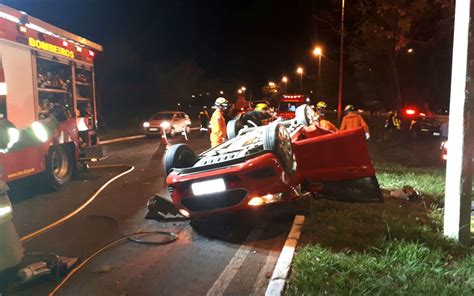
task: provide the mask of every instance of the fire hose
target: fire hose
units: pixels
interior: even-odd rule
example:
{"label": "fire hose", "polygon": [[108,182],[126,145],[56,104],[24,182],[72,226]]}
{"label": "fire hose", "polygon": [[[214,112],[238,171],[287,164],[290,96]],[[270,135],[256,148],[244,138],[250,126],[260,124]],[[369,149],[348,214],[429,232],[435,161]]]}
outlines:
{"label": "fire hose", "polygon": [[[141,231],[127,235],[124,235],[120,230],[117,219],[107,216],[87,216],[84,218],[102,218],[111,220],[115,223],[116,231],[120,234],[121,238],[114,240],[101,248],[85,259],[69,272],[53,290],[48,295],[55,295],[65,284],[69,279],[89,262],[97,256],[106,250],[124,241],[129,241],[141,244],[154,245],[163,245],[175,242],[178,238],[177,233],[165,231]],[[135,168],[134,166],[122,164],[114,164],[110,165],[105,165],[90,167],[94,168],[128,167],[127,170],[111,178],[98,189],[94,193],[88,200],[75,210],[56,221],[40,229],[21,237],[21,242],[26,242],[45,233],[46,232],[63,224],[71,221],[71,219],[93,202],[99,195],[103,191],[112,183],[118,179],[132,172]],[[154,236],[156,235],[164,236],[169,238],[162,241],[149,241],[138,239],[137,236],[142,238],[145,237]]]}

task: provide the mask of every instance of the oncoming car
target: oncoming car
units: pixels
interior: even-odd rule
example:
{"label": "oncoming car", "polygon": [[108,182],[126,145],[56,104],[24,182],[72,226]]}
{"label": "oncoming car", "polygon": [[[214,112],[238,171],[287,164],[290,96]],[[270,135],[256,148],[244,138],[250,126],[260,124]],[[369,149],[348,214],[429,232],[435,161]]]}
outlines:
{"label": "oncoming car", "polygon": [[382,197],[368,153],[363,130],[359,129],[335,133],[319,128],[313,124],[314,112],[308,105],[302,105],[296,111],[296,119],[285,121],[277,121],[265,126],[242,128],[235,137],[196,156],[189,146],[182,144],[171,146],[164,156],[164,168],[167,175],[166,181],[173,204],[181,215],[191,217],[255,208],[278,202],[291,201],[307,193],[317,193],[348,201],[380,201]]}
{"label": "oncoming car", "polygon": [[163,112],[159,112],[155,114],[147,121],[143,123],[144,132],[148,136],[157,135],[161,135],[164,133],[172,137],[177,133],[180,133],[184,131],[187,133],[190,131],[191,121],[189,117],[186,113],[178,111],[167,111]]}

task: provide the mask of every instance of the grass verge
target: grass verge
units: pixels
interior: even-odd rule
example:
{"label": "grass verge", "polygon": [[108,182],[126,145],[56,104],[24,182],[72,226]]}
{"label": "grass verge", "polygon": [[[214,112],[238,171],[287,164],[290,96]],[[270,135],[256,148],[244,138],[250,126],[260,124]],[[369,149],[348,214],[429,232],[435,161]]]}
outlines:
{"label": "grass verge", "polygon": [[[386,193],[385,202],[378,204],[364,204],[346,203],[324,200],[311,200],[310,205],[310,214],[307,218],[294,262],[287,295],[471,295],[474,290],[474,259],[473,248],[466,248],[451,240],[446,239],[441,233],[442,221],[442,209],[439,208],[444,194],[444,168],[436,163],[436,152],[429,142],[416,145],[392,146],[385,143],[373,143],[369,146],[376,170],[379,182]],[[417,201],[413,202],[389,196],[388,190],[399,189],[404,185],[410,185],[423,192],[425,197]]]}

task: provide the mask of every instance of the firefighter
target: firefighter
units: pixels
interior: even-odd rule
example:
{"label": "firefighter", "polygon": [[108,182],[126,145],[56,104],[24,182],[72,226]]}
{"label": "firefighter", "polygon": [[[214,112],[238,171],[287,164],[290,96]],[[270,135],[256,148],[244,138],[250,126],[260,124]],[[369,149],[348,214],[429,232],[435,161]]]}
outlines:
{"label": "firefighter", "polygon": [[401,122],[399,118],[398,117],[398,110],[394,110],[389,113],[389,115],[387,119],[386,118],[385,127],[385,139],[388,140],[393,138],[395,134],[395,133],[399,134],[401,127]]}
{"label": "firefighter", "polygon": [[370,138],[369,128],[368,126],[362,117],[362,116],[356,113],[353,105],[347,105],[344,109],[344,113],[346,114],[343,118],[340,129],[341,131],[355,129],[361,127],[364,129],[365,133],[366,139]]}
{"label": "firefighter", "polygon": [[215,108],[210,121],[211,123],[211,133],[210,135],[211,147],[215,147],[222,143],[227,139],[226,130],[226,125],[225,114],[228,109],[230,105],[227,99],[223,98],[224,97],[220,97],[216,99],[214,106]]}
{"label": "firefighter", "polygon": [[210,119],[209,114],[207,110],[207,106],[203,106],[202,110],[200,111],[199,116],[201,126],[200,127],[200,131],[202,135],[206,135],[208,131],[209,119]]}
{"label": "firefighter", "polygon": [[324,117],[327,109],[327,104],[323,101],[321,101],[317,103],[316,107],[317,123],[320,127],[333,132],[337,132],[338,131],[337,127]]}
{"label": "firefighter", "polygon": [[257,104],[254,110],[244,113],[240,119],[245,125],[254,126],[252,125],[260,126],[268,124],[271,118],[270,111],[268,104],[264,103],[261,103]]}

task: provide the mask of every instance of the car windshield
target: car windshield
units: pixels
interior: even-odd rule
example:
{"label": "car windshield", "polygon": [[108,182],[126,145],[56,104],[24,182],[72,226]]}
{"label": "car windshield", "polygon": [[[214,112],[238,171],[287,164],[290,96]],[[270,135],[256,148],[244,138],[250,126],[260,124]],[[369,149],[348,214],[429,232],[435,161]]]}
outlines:
{"label": "car windshield", "polygon": [[278,111],[287,112],[295,112],[296,108],[299,106],[304,104],[304,102],[297,102],[283,103],[283,102],[279,104]]}
{"label": "car windshield", "polygon": [[157,120],[168,120],[172,119],[173,115],[173,113],[159,113],[155,114],[152,118],[152,119]]}

